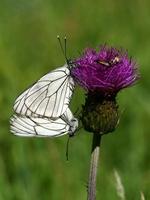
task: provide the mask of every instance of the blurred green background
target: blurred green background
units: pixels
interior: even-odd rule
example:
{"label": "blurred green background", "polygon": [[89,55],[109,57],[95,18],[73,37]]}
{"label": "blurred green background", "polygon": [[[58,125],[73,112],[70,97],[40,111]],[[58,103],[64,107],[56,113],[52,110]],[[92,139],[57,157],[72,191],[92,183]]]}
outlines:
{"label": "blurred green background", "polygon": [[[81,129],[74,138],[70,140],[69,162],[66,161],[65,155],[67,136],[53,139],[21,138],[11,135],[9,129],[9,119],[12,113],[12,107],[15,99],[20,93],[44,74],[55,68],[64,64],[64,58],[61,52],[60,47],[56,38],[57,34],[63,37],[66,35],[68,39],[68,56],[72,58],[78,56],[82,49],[88,46],[96,47],[100,44],[106,43],[111,45],[128,49],[130,55],[134,57],[139,63],[141,75],[141,79],[137,85],[121,92],[118,96],[118,102],[120,106],[121,117],[119,127],[114,133],[104,136],[102,142],[100,164],[97,183],[97,199],[110,200],[115,200],[119,199],[116,193],[113,169],[116,168],[120,174],[126,191],[126,200],[136,200],[140,199],[140,191],[144,192],[146,199],[150,199],[150,91],[150,68],[149,64],[150,54],[150,1],[146,0],[106,0],[84,1],[78,0],[74,1],[38,0],[0,0],[0,200],[72,200],[82,200],[86,199],[86,190],[89,166],[91,143],[92,135]],[[74,112],[84,101],[84,92],[77,88],[71,106]]]}

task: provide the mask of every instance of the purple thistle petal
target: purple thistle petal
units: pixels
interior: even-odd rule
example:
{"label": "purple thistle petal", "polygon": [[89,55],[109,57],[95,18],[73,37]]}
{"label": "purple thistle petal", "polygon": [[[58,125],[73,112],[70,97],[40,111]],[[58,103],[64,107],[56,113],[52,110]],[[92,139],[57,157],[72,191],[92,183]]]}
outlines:
{"label": "purple thistle petal", "polygon": [[81,57],[75,60],[75,67],[71,70],[72,75],[77,82],[84,88],[89,91],[98,91],[102,93],[103,94],[108,95],[115,94],[122,89],[128,87],[132,85],[136,82],[139,77],[138,71],[137,68],[137,64],[135,61],[128,57],[128,53],[125,51],[110,47],[103,45],[105,46],[101,46],[99,51],[97,52],[93,49],[86,49]]}

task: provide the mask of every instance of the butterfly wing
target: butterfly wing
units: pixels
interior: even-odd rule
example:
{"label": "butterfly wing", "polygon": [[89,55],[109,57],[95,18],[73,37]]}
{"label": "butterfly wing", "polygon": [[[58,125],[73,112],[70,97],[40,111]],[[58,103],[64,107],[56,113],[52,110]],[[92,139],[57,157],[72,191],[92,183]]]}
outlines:
{"label": "butterfly wing", "polygon": [[42,116],[52,118],[56,118],[62,115],[66,110],[70,102],[71,98],[74,88],[74,82],[71,76],[70,75],[70,71],[67,64],[63,65],[65,66],[56,69],[49,73],[44,76],[31,87],[19,96],[16,100],[14,106],[14,111],[18,114],[26,116],[34,116],[38,117]]}
{"label": "butterfly wing", "polygon": [[74,117],[70,109],[68,107],[65,112],[61,117],[63,120],[69,123],[73,118],[74,120]]}
{"label": "butterfly wing", "polygon": [[13,115],[10,120],[10,129],[13,134],[18,136],[33,137],[56,137],[64,135],[68,133],[69,135],[73,135],[78,126],[78,121],[73,115],[69,108],[67,108],[66,112],[62,115],[63,116],[54,120],[53,120],[49,118],[32,117],[26,116]]}
{"label": "butterfly wing", "polygon": [[68,133],[70,127],[69,126],[65,121],[60,118],[59,118],[55,120],[51,120],[47,118],[38,118],[22,116],[13,115],[10,120],[10,125],[11,123],[10,129],[13,134],[18,136],[31,137],[56,137],[61,136]]}

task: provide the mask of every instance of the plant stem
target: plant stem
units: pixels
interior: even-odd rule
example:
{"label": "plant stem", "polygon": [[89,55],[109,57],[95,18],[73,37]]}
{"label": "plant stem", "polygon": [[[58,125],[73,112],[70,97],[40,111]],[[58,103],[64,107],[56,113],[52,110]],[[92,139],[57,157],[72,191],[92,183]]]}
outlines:
{"label": "plant stem", "polygon": [[90,169],[89,175],[88,188],[87,200],[95,200],[96,198],[96,182],[97,172],[99,156],[100,149],[101,135],[99,134],[93,133],[93,138],[91,154]]}

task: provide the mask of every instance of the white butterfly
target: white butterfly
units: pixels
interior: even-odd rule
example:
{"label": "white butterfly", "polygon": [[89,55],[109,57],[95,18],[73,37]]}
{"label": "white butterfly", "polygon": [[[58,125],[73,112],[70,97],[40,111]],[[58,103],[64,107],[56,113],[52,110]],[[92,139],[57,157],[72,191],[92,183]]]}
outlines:
{"label": "white butterfly", "polygon": [[57,118],[64,114],[69,105],[73,92],[75,84],[73,79],[70,74],[70,65],[68,64],[63,65],[65,66],[56,69],[47,74],[40,79],[32,86],[20,95],[16,100],[14,106],[14,112],[22,116],[43,117],[53,118]]}
{"label": "white butterfly", "polygon": [[65,64],[64,66],[56,69],[47,74],[41,78],[34,84],[28,89],[21,94],[16,100],[14,104],[14,108],[15,114],[11,117],[10,121],[11,127],[11,132],[16,135],[21,136],[25,136],[30,137],[34,136],[39,137],[56,137],[64,135],[68,133],[70,136],[73,135],[78,126],[78,120],[74,117],[72,113],[68,107],[74,90],[75,84],[73,79],[70,73],[70,64]]}
{"label": "white butterfly", "polygon": [[69,108],[67,108],[66,112],[60,117],[53,120],[49,118],[44,117],[46,118],[33,117],[25,116],[13,115],[10,120],[10,125],[11,123],[10,129],[11,127],[11,132],[15,135],[19,136],[32,137],[56,137],[68,134],[71,136],[73,136],[78,126],[78,121],[73,115]]}

